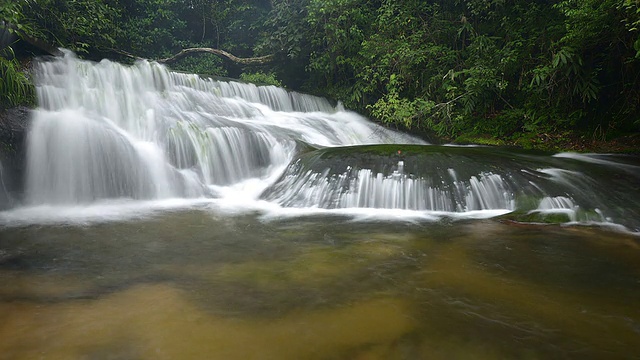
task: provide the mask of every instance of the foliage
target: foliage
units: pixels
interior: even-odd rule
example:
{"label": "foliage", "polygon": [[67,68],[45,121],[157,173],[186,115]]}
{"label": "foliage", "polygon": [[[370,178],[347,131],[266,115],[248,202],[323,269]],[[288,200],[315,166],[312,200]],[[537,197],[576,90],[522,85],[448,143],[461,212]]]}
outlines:
{"label": "foliage", "polygon": [[[21,69],[21,65],[16,58],[11,45],[0,49],[0,108],[3,108],[32,103],[34,100],[34,88],[27,74]],[[0,3],[0,19],[6,24],[11,24],[11,27],[7,27],[8,31],[25,32],[32,32],[30,26],[24,22],[24,16],[20,9],[20,4],[14,2],[12,3]]]}
{"label": "foliage", "polygon": [[227,76],[227,72],[220,57],[210,54],[204,54],[197,57],[192,56],[183,58],[172,64],[171,68],[174,70],[189,73],[193,73],[203,75]]}
{"label": "foliage", "polygon": [[242,73],[239,78],[244,81],[254,83],[260,85],[271,85],[281,87],[283,86],[281,82],[277,78],[273,72],[267,73],[259,71],[258,72]]}
{"label": "foliage", "polygon": [[[32,28],[29,24],[25,22],[25,17],[21,9],[22,6],[26,5],[31,3],[31,0],[23,0],[20,2],[9,2],[5,1],[0,2],[0,20],[4,21],[15,26],[15,30],[29,33],[34,32]],[[10,31],[15,31],[11,28],[9,28]]]}
{"label": "foliage", "polygon": [[187,25],[185,20],[179,16],[178,7],[184,2],[177,0],[141,0],[133,2],[123,2],[122,7],[124,11],[119,19],[121,23],[118,39],[119,48],[133,53],[139,56],[148,58],[168,56],[181,49],[181,41],[185,41],[184,34]]}
{"label": "foliage", "polygon": [[306,23],[313,31],[311,41],[312,50],[309,61],[308,68],[322,84],[328,87],[344,86],[355,79],[356,66],[359,62],[358,52],[369,31],[369,21],[374,10],[367,2],[363,3],[358,0],[311,0],[307,8],[308,13]]}
{"label": "foliage", "polygon": [[623,21],[622,21],[625,25],[627,30],[631,33],[633,46],[636,51],[636,58],[640,58],[640,36],[638,36],[640,29],[640,3],[636,0],[624,0],[622,4],[618,5],[618,10],[624,11],[625,15]]}
{"label": "foliage", "polygon": [[20,70],[20,65],[16,59],[10,60],[0,57],[0,108],[5,108],[20,105],[32,103],[34,99],[34,90],[33,85],[27,75]]}
{"label": "foliage", "polygon": [[21,9],[25,22],[33,29],[30,34],[48,41],[50,43],[66,47],[81,54],[88,54],[92,52],[100,52],[115,46],[118,32],[117,23],[119,15],[119,9],[111,4],[108,0],[36,0],[21,2]]}
{"label": "foliage", "polygon": [[636,0],[332,0],[23,0],[0,6],[0,14],[59,45],[70,48],[89,58],[99,58],[125,52],[148,58],[165,57],[187,47],[215,47],[242,56],[275,54],[277,62],[256,72],[210,56],[183,59],[173,67],[185,71],[214,75],[239,76],[250,81],[284,85],[331,97],[388,125],[431,132],[453,139],[461,135],[489,135],[515,141],[544,133],[563,134],[569,130],[606,135],[640,130],[640,3]]}
{"label": "foliage", "polygon": [[290,58],[305,57],[308,53],[310,45],[308,39],[305,23],[307,12],[306,7],[308,0],[273,0],[271,8],[268,15],[260,27],[260,38],[255,45],[256,51],[261,54],[276,53],[280,53],[282,58]]}
{"label": "foliage", "polygon": [[516,0],[422,1],[308,0],[301,13],[304,18],[296,33],[308,39],[307,82],[309,89],[320,88],[324,94],[337,98],[350,107],[365,112],[382,122],[408,128],[419,128],[452,138],[464,133],[487,133],[497,137],[516,137],[521,133],[575,129],[590,131],[597,127],[607,132],[640,130],[638,119],[640,64],[637,57],[639,14],[637,0]]}

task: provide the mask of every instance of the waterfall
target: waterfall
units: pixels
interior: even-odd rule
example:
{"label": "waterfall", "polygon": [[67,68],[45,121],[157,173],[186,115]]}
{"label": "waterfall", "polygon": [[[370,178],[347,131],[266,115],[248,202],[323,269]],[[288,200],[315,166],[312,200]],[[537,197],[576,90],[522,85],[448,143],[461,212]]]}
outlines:
{"label": "waterfall", "polygon": [[374,125],[359,115],[334,108],[326,99],[287,91],[277,87],[218,81],[193,75],[173,72],[156,63],[141,61],[130,67],[105,60],[99,63],[79,60],[70,52],[64,58],[37,64],[35,71],[37,93],[40,106],[34,113],[33,124],[28,137],[28,160],[26,198],[27,204],[84,204],[103,199],[132,199],[145,200],[220,196],[216,189],[252,179],[267,179],[283,169],[295,155],[299,142],[321,147],[396,142],[422,143],[417,139]]}
{"label": "waterfall", "polygon": [[435,146],[411,136],[384,128],[325,99],[273,87],[218,80],[174,72],[156,62],[140,61],[129,67],[105,60],[98,63],[80,60],[68,51],[64,57],[36,63],[34,71],[39,106],[33,113],[27,140],[25,185],[20,208],[0,212],[0,224],[91,218],[107,219],[126,218],[148,210],[204,206],[224,211],[256,211],[267,216],[284,216],[318,212],[387,217],[399,213],[402,218],[489,217],[511,212],[525,215],[537,222],[549,213],[568,222],[621,224],[633,231],[640,231],[637,184],[640,180],[640,167],[634,159],[597,154],[579,155],[563,153],[552,156],[502,148]]}

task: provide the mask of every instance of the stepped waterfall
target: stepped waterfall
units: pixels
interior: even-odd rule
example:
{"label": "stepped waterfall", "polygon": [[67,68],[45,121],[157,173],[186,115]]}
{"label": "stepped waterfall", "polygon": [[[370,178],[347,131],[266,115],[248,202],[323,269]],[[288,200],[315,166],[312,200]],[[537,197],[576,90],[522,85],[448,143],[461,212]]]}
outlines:
{"label": "stepped waterfall", "polygon": [[130,68],[106,61],[97,64],[81,61],[68,54],[64,60],[40,63],[37,69],[38,93],[41,106],[36,112],[28,143],[28,175],[26,203],[31,204],[80,204],[111,198],[151,199],[184,198],[224,196],[215,191],[215,187],[237,184],[250,179],[263,179],[275,176],[293,159],[299,142],[320,147],[393,142],[421,142],[408,136],[386,130],[369,122],[356,114],[339,110],[324,99],[286,91],[280,88],[202,79],[198,76],[171,72],[156,63],[140,62]]}
{"label": "stepped waterfall", "polygon": [[[6,223],[37,210],[54,214],[67,214],[64,209],[90,207],[100,214],[99,205],[111,204],[111,212],[118,212],[119,205],[144,207],[177,202],[183,205],[207,203],[275,214],[302,214],[312,212],[427,218],[456,217],[490,217],[515,211],[565,214],[569,222],[616,223],[638,232],[638,210],[623,205],[640,174],[638,165],[611,157],[565,154],[551,156],[482,147],[435,146],[410,135],[384,128],[323,98],[293,92],[273,86],[259,86],[174,72],[157,63],[141,61],[129,67],[105,60],[98,63],[80,60],[68,52],[64,58],[37,63],[35,73],[39,106],[33,113],[33,121],[28,135],[26,183],[21,208],[1,214]],[[616,188],[603,186],[602,168],[624,174]]]}

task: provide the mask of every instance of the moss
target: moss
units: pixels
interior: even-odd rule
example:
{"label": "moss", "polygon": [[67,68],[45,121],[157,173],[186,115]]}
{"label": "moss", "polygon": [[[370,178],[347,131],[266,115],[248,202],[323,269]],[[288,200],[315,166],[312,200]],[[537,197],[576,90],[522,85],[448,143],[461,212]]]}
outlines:
{"label": "moss", "polygon": [[[464,155],[485,153],[485,150],[481,148],[464,148],[452,146],[428,145],[389,144],[379,144],[375,145],[363,145],[357,146],[329,148],[323,149],[316,153],[319,158],[324,159],[341,158],[347,155],[359,155],[391,156],[404,157],[409,156],[434,154],[443,155]],[[493,151],[494,154],[501,154],[501,151]]]}
{"label": "moss", "polygon": [[527,195],[521,195],[516,197],[515,201],[516,203],[516,207],[517,211],[522,212],[526,212],[531,211],[536,209],[540,203],[540,198],[538,197]]}
{"label": "moss", "polygon": [[495,146],[511,146],[528,150],[538,150],[548,152],[562,152],[566,151],[583,152],[613,153],[630,154],[640,154],[640,133],[626,134],[621,134],[617,137],[613,137],[605,139],[596,139],[593,134],[583,133],[576,131],[551,131],[527,132],[517,132],[507,137],[499,137],[488,134],[477,134],[473,133],[463,134],[454,139],[452,143],[461,145],[473,144]]}
{"label": "moss", "polygon": [[510,145],[502,139],[498,139],[487,135],[461,135],[454,140],[453,143],[458,144],[464,145],[471,144],[485,145],[494,146],[499,146]]}
{"label": "moss", "polygon": [[507,220],[525,223],[532,223],[555,224],[561,224],[570,222],[571,220],[568,214],[564,213],[544,213],[535,211],[529,212],[517,211],[498,217],[499,220]]}

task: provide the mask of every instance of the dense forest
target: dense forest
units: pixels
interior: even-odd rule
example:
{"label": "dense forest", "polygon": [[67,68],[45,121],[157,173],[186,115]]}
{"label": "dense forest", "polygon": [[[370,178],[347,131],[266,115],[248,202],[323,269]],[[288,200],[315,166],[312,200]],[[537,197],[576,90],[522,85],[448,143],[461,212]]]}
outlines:
{"label": "dense forest", "polygon": [[[135,58],[164,59],[189,48],[214,48],[244,59],[269,55],[268,61],[248,65],[206,52],[183,57],[170,64],[173,69],[210,75],[226,76],[281,86],[334,98],[350,108],[388,125],[436,135],[446,139],[461,139],[480,136],[533,145],[543,137],[584,136],[601,139],[640,131],[640,2],[636,0],[240,0],[0,0],[0,16],[16,33],[35,37],[76,52],[81,57],[96,60],[108,58],[126,62]],[[5,106],[23,101],[31,96],[28,76],[21,72],[19,63],[11,57],[11,48],[5,48],[0,63],[2,100]]]}

